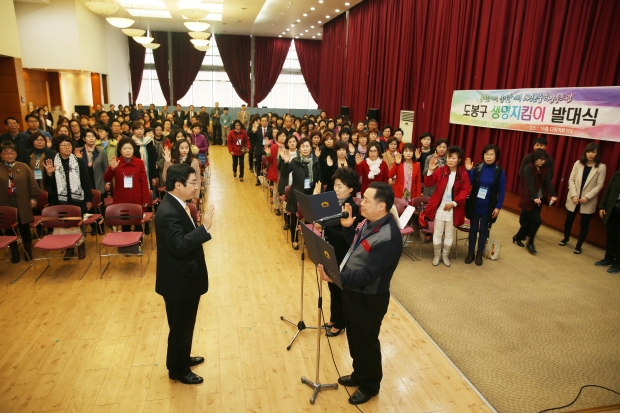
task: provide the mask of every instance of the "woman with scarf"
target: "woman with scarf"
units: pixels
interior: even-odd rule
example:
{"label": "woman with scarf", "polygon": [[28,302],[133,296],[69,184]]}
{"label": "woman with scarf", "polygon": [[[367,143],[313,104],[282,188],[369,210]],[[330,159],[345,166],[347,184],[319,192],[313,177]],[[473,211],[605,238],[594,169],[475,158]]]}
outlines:
{"label": "woman with scarf", "polygon": [[[395,157],[398,152],[399,141],[394,137],[390,138],[386,142],[386,146],[387,150],[383,153],[382,157],[386,164],[389,171],[391,169],[395,161]],[[388,183],[392,186],[394,182],[393,179],[396,176],[393,174],[389,174],[389,179]]]}
{"label": "woman with scarf", "polygon": [[299,141],[299,156],[292,157],[290,151],[282,149],[280,155],[282,162],[280,173],[283,178],[292,173],[292,181],[286,208],[287,211],[290,215],[290,226],[292,245],[293,249],[299,249],[296,234],[297,220],[296,216],[297,210],[297,202],[294,190],[310,195],[320,192],[320,180],[321,174],[319,162],[317,158],[311,156],[312,150],[310,140],[306,138]]}
{"label": "woman with scarf", "polygon": [[[85,146],[75,150],[75,156],[87,166],[90,185],[92,189],[99,190],[103,195],[110,189],[110,185],[105,183],[103,176],[108,167],[108,157],[101,145],[97,144],[95,131],[91,129],[87,129],[84,136]],[[97,227],[97,222],[91,225],[91,235],[96,235]],[[106,208],[102,203],[102,211]]]}
{"label": "woman with scarf", "polygon": [[[18,209],[18,228],[22,238],[24,251],[25,251],[24,258],[28,262],[32,257],[32,243],[29,223],[33,222],[33,214],[32,209],[37,205],[37,196],[41,191],[35,180],[35,176],[27,164],[20,162],[16,162],[17,152],[12,140],[1,142],[0,147],[3,166],[0,166],[0,185],[6,189],[0,192],[0,205],[13,207]],[[16,263],[20,262],[20,258],[17,241],[9,246],[12,254],[11,262]],[[43,139],[43,146],[45,147],[45,137],[39,133],[32,133],[29,138],[37,134]],[[13,235],[9,229],[4,235]]]}
{"label": "woman with scarf", "polygon": [[243,129],[241,121],[235,119],[232,124],[232,130],[228,133],[227,141],[228,149],[233,161],[233,176],[237,178],[237,167],[239,164],[239,181],[243,183],[244,171],[244,160],[245,154],[250,150],[250,143],[249,138],[245,130]]}
{"label": "woman with scarf", "polygon": [[[269,162],[269,167],[267,173],[267,180],[276,188],[278,187],[279,177],[278,164],[280,160],[280,150],[285,148],[285,144],[287,137],[286,131],[282,130],[277,131],[276,142],[264,147],[265,154]],[[277,190],[274,190],[272,196],[275,215],[281,216],[280,206],[280,202]]]}
{"label": "woman with scarf", "polygon": [[322,175],[321,177],[321,181],[326,187],[326,191],[334,191],[334,186],[333,179],[331,179],[333,173],[331,168],[328,164],[328,159],[333,166],[337,156],[334,147],[334,134],[331,132],[325,132],[322,138],[322,148],[319,152],[319,156],[318,157]]}
{"label": "woman with scarf", "polygon": [[[279,173],[278,190],[279,195],[285,195],[286,186],[292,185],[293,180],[292,176],[292,172],[289,172],[288,176],[282,175],[282,167],[284,163],[281,156],[279,156],[278,159],[278,165],[277,165]],[[290,155],[291,159],[297,156],[298,154],[297,148],[298,142],[297,138],[293,134],[287,135],[284,149],[288,151]],[[290,227],[290,222],[289,215],[285,213],[284,219],[284,223],[283,230],[288,230]],[[280,149],[280,155],[281,155],[283,149]],[[286,130],[282,129],[285,133],[286,133]]]}
{"label": "woman with scarf", "polygon": [[377,142],[371,142],[367,147],[368,157],[364,160],[359,152],[355,157],[356,167],[356,171],[361,177],[361,196],[363,197],[365,191],[371,183],[376,181],[388,183],[389,177],[387,165],[381,158],[381,145]]}
{"label": "woman with scarf", "polygon": [[164,160],[162,177],[164,182],[166,181],[168,168],[173,164],[186,163],[193,167],[195,171],[197,179],[197,183],[192,200],[192,203],[198,206],[200,197],[201,185],[201,175],[200,162],[191,151],[189,143],[184,140],[179,140],[174,143],[170,149],[165,147],[163,150],[163,156]]}
{"label": "woman with scarf", "polygon": [[[425,182],[427,174],[431,161],[432,161],[439,167],[443,167],[446,163],[446,154],[448,147],[448,143],[446,139],[438,139],[435,149],[435,154],[431,156],[427,156],[424,166],[423,173],[423,182]],[[435,191],[435,185],[429,185],[425,183],[425,187],[423,191],[423,196],[431,196]]]}
{"label": "woman with scarf", "polygon": [[[104,175],[105,182],[115,182],[113,204],[128,203],[137,204],[142,206],[144,210],[150,206],[151,200],[149,193],[149,188],[145,165],[143,161],[133,155],[139,150],[132,138],[122,138],[118,143],[118,148],[117,157],[113,157],[110,162],[107,170]],[[149,222],[145,223],[145,234],[150,233]],[[131,230],[130,226],[123,226],[122,231],[127,232]],[[136,228],[138,231],[142,228]]]}
{"label": "woman with scarf", "polygon": [[[89,176],[86,165],[82,162],[74,155],[75,147],[75,139],[67,136],[58,139],[56,149],[58,153],[53,159],[47,159],[45,164],[46,172],[44,175],[45,184],[48,189],[48,201],[49,205],[72,205],[80,207],[82,216],[92,207],[92,194]],[[85,258],[85,245],[83,241],[78,247],[78,258],[81,260]],[[75,250],[73,248],[65,250],[65,258],[69,259],[75,255]],[[84,227],[81,232],[85,234]]]}
{"label": "woman with scarf", "polygon": [[547,153],[542,149],[536,149],[531,156],[531,163],[526,166],[524,170],[523,190],[519,204],[522,211],[519,221],[521,225],[519,230],[513,238],[513,242],[522,247],[524,246],[523,242],[528,236],[527,251],[534,255],[538,252],[534,245],[534,241],[536,234],[542,223],[540,212],[544,204],[552,204],[558,199],[554,188],[552,184],[548,169],[545,165],[548,157]]}
{"label": "woman with scarf", "polygon": [[395,156],[395,160],[389,171],[388,176],[396,176],[393,188],[395,197],[405,200],[409,204],[413,198],[419,197],[421,193],[421,177],[420,164],[416,162],[414,154],[415,149],[412,143],[405,143],[402,154],[396,152]]}
{"label": "woman with scarf", "polygon": [[133,155],[143,161],[149,181],[149,189],[153,189],[154,195],[157,184],[158,173],[156,164],[158,158],[157,151],[154,145],[154,135],[152,129],[145,129],[140,122],[136,121],[132,124],[132,131],[133,133],[132,140],[139,150]]}

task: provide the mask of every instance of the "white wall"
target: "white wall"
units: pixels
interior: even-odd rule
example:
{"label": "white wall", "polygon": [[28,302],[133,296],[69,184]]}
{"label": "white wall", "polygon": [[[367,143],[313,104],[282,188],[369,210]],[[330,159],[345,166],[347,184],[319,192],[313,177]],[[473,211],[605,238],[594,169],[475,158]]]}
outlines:
{"label": "white wall", "polygon": [[21,58],[21,52],[17,22],[13,1],[0,0],[0,15],[2,18],[0,25],[0,55]]}
{"label": "white wall", "polygon": [[[47,5],[19,2],[14,3],[18,29],[21,46],[22,64],[24,68],[79,70],[83,70],[81,66],[79,36],[75,0],[54,0],[51,4]],[[8,0],[0,0],[0,3],[4,3]]]}
{"label": "white wall", "polygon": [[63,108],[66,112],[66,116],[69,117],[75,110],[74,105],[93,105],[92,86],[89,72],[60,72],[61,94],[63,104]]}
{"label": "white wall", "polygon": [[106,23],[107,60],[107,71],[103,72],[108,75],[108,97],[109,102],[117,106],[120,104],[128,104],[128,94],[131,90],[129,64],[128,37],[118,29]]}
{"label": "white wall", "polygon": [[79,69],[99,73],[106,73],[108,69],[108,58],[106,40],[106,26],[110,26],[103,16],[94,13],[84,6],[81,2],[73,0],[69,0],[75,7],[77,20],[72,23],[77,24],[77,28],[79,35],[79,47],[80,65]]}

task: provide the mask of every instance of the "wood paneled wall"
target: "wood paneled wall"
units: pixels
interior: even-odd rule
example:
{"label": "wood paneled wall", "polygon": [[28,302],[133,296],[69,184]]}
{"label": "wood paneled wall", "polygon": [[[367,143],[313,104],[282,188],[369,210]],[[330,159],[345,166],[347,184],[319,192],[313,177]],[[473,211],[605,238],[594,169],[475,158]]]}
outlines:
{"label": "wood paneled wall", "polygon": [[[0,120],[2,123],[7,116],[12,116],[18,119],[20,124],[21,130],[24,130],[24,118],[27,113],[26,103],[22,104],[20,100],[21,96],[25,96],[25,89],[22,70],[21,59],[17,58],[1,56],[0,59]],[[0,129],[3,134],[6,130],[3,124]]]}
{"label": "wood paneled wall", "polygon": [[24,69],[23,72],[24,81],[26,89],[26,101],[28,106],[32,102],[32,110],[45,105],[49,105],[47,88],[48,76],[48,72],[29,69]]}
{"label": "wood paneled wall", "polygon": [[97,105],[103,105],[102,99],[102,95],[101,90],[102,92],[101,81],[101,74],[92,72],[91,75],[92,94],[93,98],[93,109]]}

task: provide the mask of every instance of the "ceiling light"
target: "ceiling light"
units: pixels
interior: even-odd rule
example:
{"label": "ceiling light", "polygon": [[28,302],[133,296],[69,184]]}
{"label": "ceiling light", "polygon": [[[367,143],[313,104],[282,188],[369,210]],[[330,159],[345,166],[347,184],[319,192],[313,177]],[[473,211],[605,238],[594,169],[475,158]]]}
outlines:
{"label": "ceiling light", "polygon": [[321,36],[321,33],[317,33],[318,36]]}
{"label": "ceiling light", "polygon": [[295,27],[295,24],[291,24],[291,27]]}
{"label": "ceiling light", "polygon": [[341,11],[338,9],[335,10],[336,14],[337,13]]}
{"label": "ceiling light", "polygon": [[300,36],[303,36],[303,33],[300,33]]}
{"label": "ceiling light", "polygon": [[331,17],[328,15],[326,15],[326,19],[329,19]]}
{"label": "ceiling light", "polygon": [[308,32],[310,30],[306,29],[305,32]]}
{"label": "ceiling light", "polygon": [[144,47],[152,50],[156,49],[160,47],[160,44],[158,43],[150,43],[146,44],[143,44]]}
{"label": "ceiling light", "polygon": [[188,33],[190,36],[191,37],[195,39],[208,39],[211,35],[211,33],[199,32],[195,32],[193,31]]}
{"label": "ceiling light", "polygon": [[303,17],[307,17],[307,13],[305,13],[304,12]]}
{"label": "ceiling light", "polygon": [[196,49],[200,51],[206,52],[209,48],[210,47],[209,45],[205,46],[198,46],[194,45],[195,49]]}
{"label": "ceiling light", "polygon": [[119,5],[117,4],[100,1],[90,1],[85,4],[89,9],[95,13],[103,15],[110,15],[114,13],[119,10]]}
{"label": "ceiling light", "polygon": [[126,9],[127,12],[133,16],[140,17],[166,18],[173,18],[167,10],[155,10],[133,9]]}
{"label": "ceiling light", "polygon": [[312,38],[317,38],[314,36],[312,36]]}
{"label": "ceiling light", "polygon": [[319,3],[323,4],[321,3],[325,2],[323,0],[319,0]]}
{"label": "ceiling light", "polygon": [[135,21],[133,19],[118,17],[109,17],[105,19],[109,22],[108,23],[115,27],[120,28],[125,28],[129,27],[134,24]]}
{"label": "ceiling light", "polygon": [[191,43],[196,46],[206,46],[210,44],[209,40],[203,39],[190,39]]}
{"label": "ceiling light", "polygon": [[294,37],[297,39],[299,39],[299,36]]}
{"label": "ceiling light", "polygon": [[283,36],[281,35],[277,36],[280,38]]}
{"label": "ceiling light", "polygon": [[154,38],[153,37],[137,36],[132,38],[137,42],[141,44],[145,44],[153,42]]}
{"label": "ceiling light", "polygon": [[196,22],[192,21],[190,22],[184,22],[184,25],[191,31],[195,32],[199,32],[206,31],[210,26],[210,24],[202,22]]}
{"label": "ceiling light", "polygon": [[313,7],[311,7],[310,10],[313,11],[316,9]]}
{"label": "ceiling light", "polygon": [[298,19],[295,21],[299,22],[302,20]]}
{"label": "ceiling light", "polygon": [[133,28],[135,29],[122,29],[122,32],[128,36],[131,37],[136,37],[144,35],[146,32],[146,31],[141,29],[137,29]]}
{"label": "ceiling light", "polygon": [[290,28],[287,28],[286,31],[290,31]]}
{"label": "ceiling light", "polygon": [[322,21],[318,21],[318,24],[322,24]]}
{"label": "ceiling light", "polygon": [[345,6],[349,6],[351,4],[347,2],[343,4],[345,4]]}

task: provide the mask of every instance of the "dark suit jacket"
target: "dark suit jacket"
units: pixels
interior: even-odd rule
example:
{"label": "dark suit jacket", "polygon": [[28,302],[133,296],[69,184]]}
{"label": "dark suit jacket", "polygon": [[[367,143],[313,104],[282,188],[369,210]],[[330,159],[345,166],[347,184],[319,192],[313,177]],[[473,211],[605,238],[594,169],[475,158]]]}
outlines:
{"label": "dark suit jacket", "polygon": [[[264,139],[262,126],[259,125],[258,129],[255,133],[250,130],[249,136],[251,144],[254,149],[254,156],[260,158],[264,154],[263,145],[263,139]],[[269,125],[267,128],[266,135],[267,139],[271,139],[272,131],[271,127]]]}
{"label": "dark suit jacket", "polygon": [[166,195],[161,202],[155,217],[155,223],[157,234],[157,247],[156,292],[168,299],[177,300],[190,298],[202,295],[208,291],[208,274],[202,244],[210,240],[211,236],[202,225],[195,227],[180,203],[172,195]]}
{"label": "dark suit jacket", "polygon": [[186,112],[182,110],[179,112],[175,110],[173,113],[174,116],[173,120],[175,125],[178,127],[182,128],[183,126],[186,115]]}
{"label": "dark suit jacket", "polygon": [[191,112],[188,110],[185,114],[186,123],[189,125],[191,124],[191,117],[194,116],[198,117],[199,112],[195,110],[192,112]]}
{"label": "dark suit jacket", "polygon": [[12,142],[15,146],[17,154],[17,158],[19,159],[27,149],[31,149],[31,147],[28,136],[21,132],[18,135],[14,140],[11,138],[10,133],[7,133],[0,135],[0,143],[6,140]]}
{"label": "dark suit jacket", "polygon": [[198,116],[200,121],[203,126],[203,130],[207,130],[209,126],[209,118],[210,120],[209,113],[207,112],[198,112]]}

